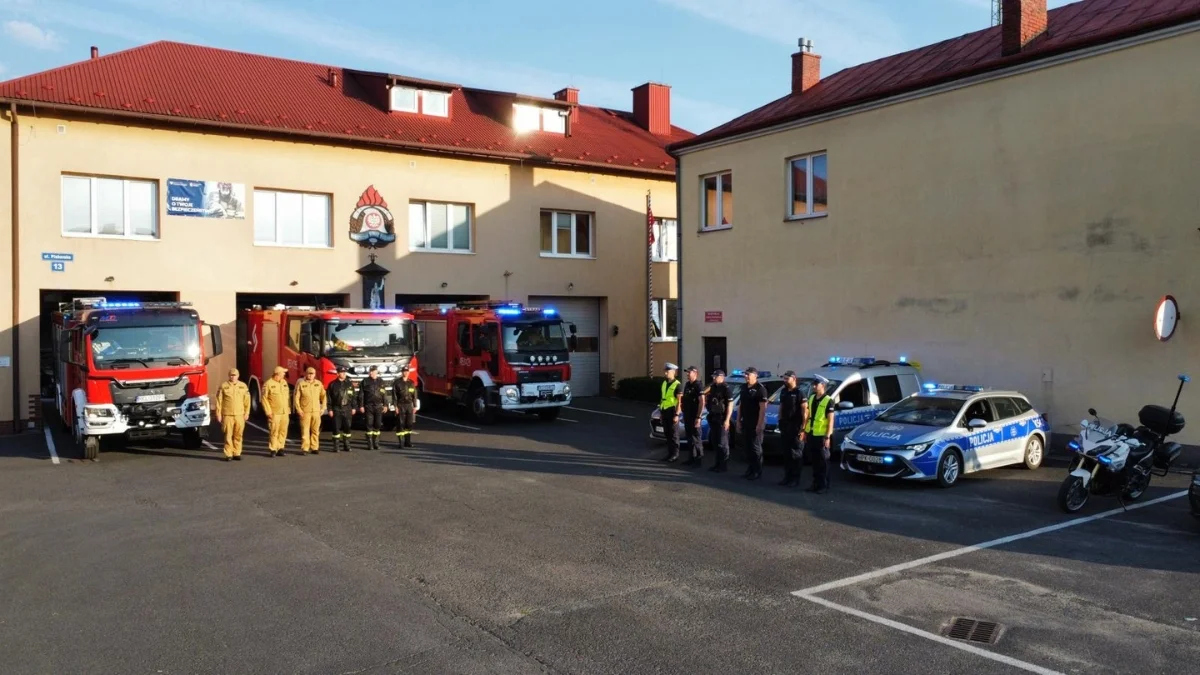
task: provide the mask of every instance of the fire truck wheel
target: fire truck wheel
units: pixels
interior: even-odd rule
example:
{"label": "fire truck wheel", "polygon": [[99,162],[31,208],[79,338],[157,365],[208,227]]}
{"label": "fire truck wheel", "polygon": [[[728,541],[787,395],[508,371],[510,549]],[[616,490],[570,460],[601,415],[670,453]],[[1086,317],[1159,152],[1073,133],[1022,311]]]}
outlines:
{"label": "fire truck wheel", "polygon": [[85,436],[83,440],[83,451],[84,459],[89,460],[94,460],[98,457],[100,446],[100,440],[98,436]]}
{"label": "fire truck wheel", "polygon": [[554,408],[543,409],[537,412],[539,417],[542,421],[555,421],[559,416],[560,409],[556,407]]}
{"label": "fire truck wheel", "polygon": [[474,420],[482,424],[492,424],[495,420],[495,410],[488,405],[487,400],[487,390],[483,387],[478,385],[471,390],[469,398],[469,409]]}
{"label": "fire truck wheel", "polygon": [[251,402],[250,407],[251,417],[255,419],[261,419],[263,416],[261,407],[260,392],[257,382],[251,382],[249,386],[250,392],[250,398]]}
{"label": "fire truck wheel", "polygon": [[203,440],[198,429],[184,429],[182,433],[183,435],[183,444],[185,449],[192,450],[199,449],[202,445]]}

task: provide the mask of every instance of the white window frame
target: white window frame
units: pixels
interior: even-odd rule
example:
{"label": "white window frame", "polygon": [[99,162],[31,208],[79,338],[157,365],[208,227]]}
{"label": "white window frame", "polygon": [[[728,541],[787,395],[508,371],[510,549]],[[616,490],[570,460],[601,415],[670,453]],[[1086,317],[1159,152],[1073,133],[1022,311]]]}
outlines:
{"label": "white window frame", "polygon": [[[447,92],[428,90],[420,90],[419,94],[421,111],[422,114],[432,116],[445,117],[449,117],[450,101],[450,94]],[[444,111],[440,112],[430,112],[427,103],[427,98],[431,96],[440,96],[444,101]]]}
{"label": "white window frame", "polygon": [[[451,254],[473,254],[475,241],[474,232],[474,209],[472,204],[424,200],[413,200],[409,202],[410,208],[414,205],[422,205],[425,218],[425,222],[419,224],[413,223],[410,216],[408,225],[410,229],[409,240],[409,250],[413,252]],[[468,249],[448,248],[435,248],[429,245],[432,238],[429,231],[429,205],[446,205],[448,216],[450,207],[464,207],[467,213],[468,235]],[[425,246],[417,247],[412,246],[411,228],[418,226],[424,228],[424,236]],[[447,242],[449,246],[453,246],[453,237],[447,222]]]}
{"label": "white window frame", "polygon": [[[394,112],[413,113],[441,117],[448,117],[450,113],[451,96],[450,92],[435,90],[423,89],[398,84],[391,87],[389,93],[389,109]],[[439,96],[445,100],[444,112],[430,112],[425,100],[430,96]],[[397,91],[413,92],[413,105],[409,107],[397,107],[395,95]]]}
{"label": "white window frame", "polygon": [[[542,258],[553,258],[596,259],[595,249],[596,235],[595,237],[596,217],[594,212],[556,210],[543,209],[540,213],[549,213],[551,217],[551,231],[550,252],[540,251],[540,230],[539,234],[539,253]],[[570,249],[573,253],[565,254],[557,253],[557,243],[558,229],[557,225],[558,215],[571,215],[571,244]],[[589,219],[589,254],[574,253],[577,249],[577,224],[576,215],[587,215]],[[539,229],[540,227],[540,214],[539,215]]]}
{"label": "white window frame", "polygon": [[[394,85],[389,92],[389,107],[392,111],[397,112],[419,113],[420,107],[420,92],[417,88],[398,85]],[[397,107],[395,95],[398,90],[401,91],[409,91],[413,93],[413,105],[411,108],[407,107]]]}
{"label": "white window frame", "polygon": [[[253,188],[254,223],[252,227],[252,234],[254,246],[289,248],[322,249],[329,250],[333,248],[332,224],[332,195],[325,193],[321,193],[265,188]],[[276,206],[275,233],[275,242],[263,242],[257,240],[257,206],[258,200],[268,193],[273,198],[279,194],[293,194],[301,196],[301,218],[300,227],[302,243],[283,243],[278,221],[278,210]],[[319,197],[325,199],[327,204],[326,213],[326,230],[328,243],[311,244],[304,241],[307,235],[304,225],[303,211],[304,197]]]}
{"label": "white window frame", "polygon": [[678,302],[676,298],[653,298],[652,305],[655,314],[661,322],[661,330],[664,335],[650,338],[652,342],[660,343],[671,342],[678,342],[679,336],[665,335],[668,326],[667,313],[667,302],[672,301]]}
{"label": "white window frame", "polygon": [[[518,133],[544,132],[565,135],[567,124],[567,111],[553,107],[545,107],[528,103],[514,102],[513,109],[512,128]],[[530,117],[531,123],[533,110],[537,112],[537,125],[518,126],[518,113],[523,109]]]}
{"label": "white window frame", "polygon": [[[731,169],[700,176],[700,203],[701,208],[700,231],[705,232],[727,230],[733,227],[733,220],[726,224],[719,222],[720,215],[723,211],[723,200],[724,196],[723,185],[725,176],[732,176],[733,171]],[[707,179],[717,177],[717,195],[715,207],[719,223],[709,226],[705,224],[708,222],[707,199],[705,184]]]}
{"label": "white window frame", "polygon": [[[60,180],[60,235],[67,238],[90,238],[119,239],[143,241],[160,241],[159,186],[158,180],[137,179],[112,176],[100,176],[73,174],[62,174]],[[123,184],[123,202],[124,234],[105,234],[97,232],[97,180],[120,180]],[[64,186],[67,179],[82,180],[89,180],[90,232],[65,232],[65,190]],[[129,204],[131,183],[147,184],[151,186],[153,191],[153,224],[154,234],[150,236],[132,234],[131,229]]]}
{"label": "white window frame", "polygon": [[[819,157],[825,157],[826,163],[826,169],[828,173],[828,155],[826,151],[791,157],[786,162],[786,184],[787,199],[785,207],[785,212],[787,220],[803,220],[828,216],[828,201],[826,205],[826,210],[821,212],[814,212],[814,184],[813,161]],[[801,213],[792,212],[795,206],[794,195],[793,165],[801,161],[805,162],[807,199],[805,212]],[[828,191],[828,175],[827,178],[827,193]]]}
{"label": "white window frame", "polygon": [[678,262],[678,220],[673,218],[656,218],[654,226],[655,232],[655,241],[653,245],[652,262]]}

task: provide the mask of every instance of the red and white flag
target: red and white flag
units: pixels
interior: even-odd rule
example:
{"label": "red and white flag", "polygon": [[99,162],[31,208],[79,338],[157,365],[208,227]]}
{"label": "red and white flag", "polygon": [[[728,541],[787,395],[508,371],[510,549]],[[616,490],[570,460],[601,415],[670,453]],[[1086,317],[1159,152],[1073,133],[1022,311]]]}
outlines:
{"label": "red and white flag", "polygon": [[655,219],[652,210],[651,197],[649,191],[647,194],[647,211],[648,233],[648,237],[649,245],[653,245],[656,239],[655,234]]}

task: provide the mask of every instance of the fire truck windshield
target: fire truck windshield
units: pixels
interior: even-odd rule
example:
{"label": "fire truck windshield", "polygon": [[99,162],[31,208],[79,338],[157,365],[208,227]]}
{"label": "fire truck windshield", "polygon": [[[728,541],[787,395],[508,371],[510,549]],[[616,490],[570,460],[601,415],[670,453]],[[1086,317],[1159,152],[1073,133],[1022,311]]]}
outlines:
{"label": "fire truck windshield", "polygon": [[504,350],[511,352],[525,352],[566,351],[568,347],[561,320],[550,320],[552,321],[504,322],[502,329]]}
{"label": "fire truck windshield", "polygon": [[341,322],[327,324],[325,336],[325,354],[330,355],[375,356],[399,356],[412,354],[412,328],[410,324],[394,324],[375,321],[358,323]]}
{"label": "fire truck windshield", "polygon": [[93,361],[98,369],[120,365],[139,365],[149,368],[151,364],[166,365],[191,365],[198,362],[200,351],[198,329],[196,323],[171,325],[122,325],[98,326],[92,330],[90,342]]}

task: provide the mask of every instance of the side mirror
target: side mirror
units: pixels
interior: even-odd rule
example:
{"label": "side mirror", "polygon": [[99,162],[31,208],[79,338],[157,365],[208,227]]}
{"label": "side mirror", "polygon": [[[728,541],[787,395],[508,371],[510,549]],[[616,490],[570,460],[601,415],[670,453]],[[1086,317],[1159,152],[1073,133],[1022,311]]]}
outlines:
{"label": "side mirror", "polygon": [[852,410],[855,406],[852,401],[841,401],[837,406],[838,409],[845,410]]}
{"label": "side mirror", "polygon": [[207,358],[213,358],[223,353],[223,345],[220,327],[212,324],[205,324],[209,331],[209,340],[211,347],[211,355]]}
{"label": "side mirror", "polygon": [[[578,338],[574,333],[568,337],[568,347],[569,351],[574,352],[578,350]],[[574,328],[574,326],[571,327]]]}
{"label": "side mirror", "polygon": [[983,428],[987,426],[987,422],[983,420],[978,418],[973,418],[968,423],[968,427],[971,429],[979,429]]}
{"label": "side mirror", "polygon": [[569,324],[569,331],[571,335],[576,335],[577,331],[577,327],[576,325],[572,323],[573,324]]}
{"label": "side mirror", "polygon": [[1097,416],[1097,411],[1093,408],[1088,408],[1088,413],[1093,416]]}
{"label": "side mirror", "polygon": [[413,340],[413,347],[414,353],[420,353],[422,349],[424,341],[424,325],[416,322],[414,325]]}

